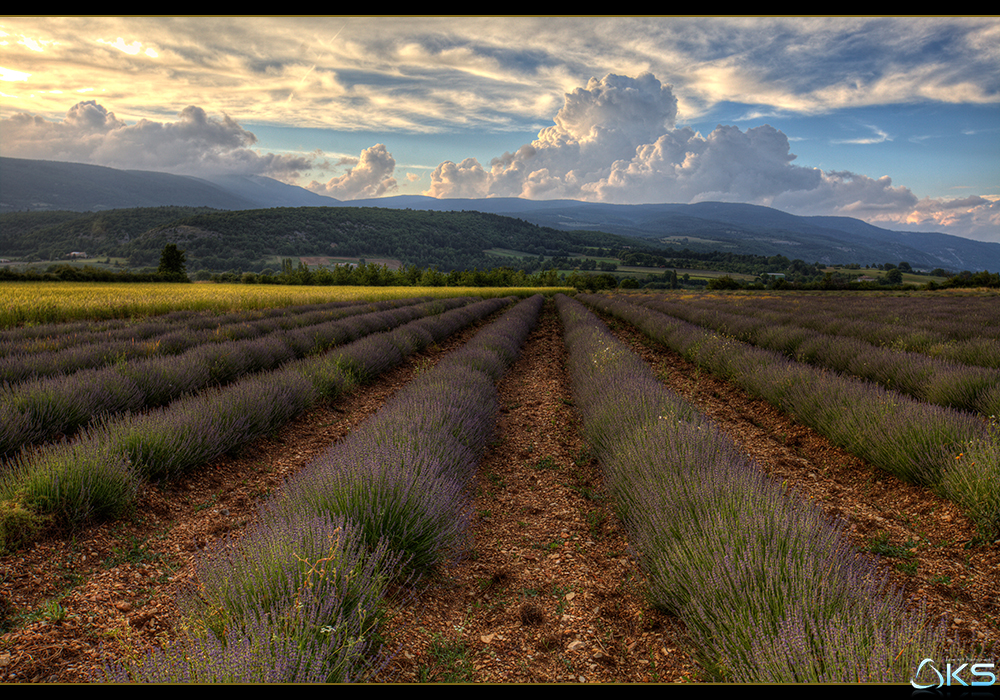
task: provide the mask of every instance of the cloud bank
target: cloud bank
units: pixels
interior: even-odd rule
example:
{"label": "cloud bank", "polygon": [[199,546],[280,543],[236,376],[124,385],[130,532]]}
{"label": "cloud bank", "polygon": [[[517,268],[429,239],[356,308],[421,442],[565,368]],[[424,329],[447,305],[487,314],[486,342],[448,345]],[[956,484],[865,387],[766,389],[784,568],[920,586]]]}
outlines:
{"label": "cloud bank", "polygon": [[[875,178],[847,171],[829,171],[797,165],[787,135],[767,124],[745,129],[721,124],[705,136],[687,126],[678,126],[678,101],[673,89],[647,72],[631,77],[611,73],[568,91],[550,126],[542,128],[535,139],[482,165],[476,158],[441,162],[431,173],[426,195],[444,198],[519,197],[534,199],[569,199],[626,204],[672,202],[724,201],[756,203],[803,215],[844,215],[895,229],[944,230],[979,239],[1000,242],[1000,205],[980,196],[951,200],[918,198],[906,187],[894,185],[889,177]],[[6,156],[91,163],[126,169],[144,169],[205,176],[236,173],[268,176],[289,183],[301,182],[306,173],[330,170],[340,173],[324,183],[313,179],[305,188],[341,200],[381,197],[399,192],[395,159],[386,144],[379,143],[330,165],[321,152],[304,155],[265,154],[254,148],[258,138],[225,113],[216,118],[197,105],[183,108],[171,122],[142,119],[129,125],[95,100],[78,102],[58,121],[20,112],[0,121],[0,146]]]}
{"label": "cloud bank", "polygon": [[670,86],[662,84],[650,73],[635,78],[611,74],[566,94],[564,105],[556,114],[553,125],[542,129],[534,141],[494,159],[485,167],[473,158],[442,162],[431,174],[431,186],[423,194],[440,198],[521,197],[532,199],[562,198],[625,204],[672,202],[722,201],[756,203],[806,215],[846,215],[882,225],[952,227],[981,240],[997,240],[998,207],[982,196],[958,200],[920,200],[906,187],[894,186],[889,177],[874,178],[847,171],[828,171],[796,165],[787,135],[768,125],[743,129],[721,124],[705,137],[688,127],[676,127],[677,103]]}
{"label": "cloud bank", "polygon": [[551,96],[572,90],[590,75],[654,73],[675,86],[688,119],[722,102],[745,103],[749,108],[815,114],[867,105],[904,104],[919,99],[962,104],[995,104],[1000,83],[997,62],[998,23],[994,17],[391,17],[59,17],[3,17],[0,26],[5,68],[31,73],[31,92],[17,91],[17,100],[31,101],[31,109],[53,115],[64,108],[57,92],[84,89],[106,90],[122,111],[144,114],[168,104],[198,104],[212,112],[239,113],[257,122],[344,129],[398,129],[440,133],[462,127],[516,130],[551,117]]}
{"label": "cloud bank", "polygon": [[89,163],[124,169],[154,170],[174,173],[207,176],[232,173],[265,175],[290,181],[315,164],[312,158],[259,153],[251,148],[258,139],[226,114],[220,118],[210,117],[201,107],[189,106],[180,111],[174,122],[159,122],[143,119],[132,125],[126,124],[95,100],[76,103],[61,121],[52,121],[20,112],[0,122],[0,141],[4,156]]}
{"label": "cloud bank", "polygon": [[815,191],[825,183],[821,170],[794,165],[787,136],[767,124],[742,131],[736,126],[719,126],[706,137],[687,127],[676,128],[677,102],[670,86],[661,84],[652,74],[645,73],[636,78],[611,74],[566,94],[564,105],[554,117],[554,125],[540,130],[537,139],[490,161],[488,169],[474,159],[440,164],[431,175],[431,186],[424,194],[436,197],[487,197],[564,198],[619,203],[689,202],[705,200],[768,202],[785,193]]}

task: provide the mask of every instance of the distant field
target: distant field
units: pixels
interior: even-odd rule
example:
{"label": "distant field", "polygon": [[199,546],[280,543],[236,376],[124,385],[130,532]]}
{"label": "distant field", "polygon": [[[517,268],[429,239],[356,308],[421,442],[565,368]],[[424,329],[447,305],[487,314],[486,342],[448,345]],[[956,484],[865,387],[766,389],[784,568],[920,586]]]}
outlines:
{"label": "distant field", "polygon": [[[688,274],[691,278],[700,279],[713,279],[725,276],[728,276],[738,280],[754,280],[757,276],[755,275],[712,270],[676,268],[676,271],[679,277]],[[658,268],[642,267],[620,266],[615,273],[634,273],[638,275],[661,274],[665,271],[675,269],[675,268]]]}
{"label": "distant field", "polygon": [[48,260],[41,260],[33,262],[14,261],[7,263],[3,263],[3,266],[13,268],[17,270],[43,272],[48,268],[54,265],[64,265],[81,268],[89,266],[100,269],[121,270],[129,267],[127,258],[109,258],[105,256],[97,257]]}
{"label": "distant field", "polygon": [[525,294],[551,290],[532,290],[504,288],[312,286],[216,284],[21,282],[2,282],[0,289],[0,327],[85,319],[101,319],[153,315],[178,310],[203,310],[226,311],[337,301],[373,301],[417,296],[444,297],[473,295],[487,297]]}
{"label": "distant field", "polygon": [[[876,269],[854,269],[838,267],[826,267],[823,272],[835,272],[845,274],[851,274],[855,275],[859,278],[865,277],[877,280],[885,278],[888,272]],[[930,281],[937,283],[945,282],[948,278],[940,276],[932,276],[915,274],[907,272],[902,272],[902,280],[904,284],[910,284],[925,285]]]}
{"label": "distant field", "polygon": [[[358,264],[362,259],[368,264],[384,265],[391,270],[397,270],[403,267],[403,263],[398,259],[363,257],[365,256],[353,257],[315,256],[311,257],[301,256],[298,259],[304,264],[311,268],[324,267],[331,265],[344,264]],[[278,266],[280,268],[280,260]]]}

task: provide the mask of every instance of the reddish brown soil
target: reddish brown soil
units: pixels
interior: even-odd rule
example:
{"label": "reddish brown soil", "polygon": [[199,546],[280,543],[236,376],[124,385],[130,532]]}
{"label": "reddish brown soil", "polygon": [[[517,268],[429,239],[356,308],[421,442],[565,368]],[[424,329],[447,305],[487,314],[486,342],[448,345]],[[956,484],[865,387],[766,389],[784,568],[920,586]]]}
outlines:
{"label": "reddish brown soil", "polygon": [[[602,492],[599,465],[588,456],[573,408],[558,317],[550,302],[516,365],[501,382],[497,437],[480,467],[472,554],[393,605],[385,633],[391,658],[376,680],[394,682],[459,680],[477,682],[687,682],[699,679],[688,655],[682,623],[649,608],[642,595],[642,580],[628,554],[628,544]],[[171,485],[148,488],[134,517],[65,535],[52,535],[0,562],[0,673],[4,683],[91,681],[104,653],[118,659],[172,639],[179,617],[174,597],[190,580],[198,552],[220,536],[241,531],[262,498],[382,405],[388,396],[471,334],[473,330],[418,355],[374,383],[304,415],[278,433]],[[848,522],[856,546],[866,549],[878,533],[887,533],[891,544],[906,545],[909,556],[882,559],[894,582],[936,615],[948,615],[955,632],[984,645],[985,658],[995,659],[1000,648],[1000,546],[969,546],[975,529],[952,504],[877,471],[756,400],[692,368],[671,353],[652,347],[630,329],[615,329],[654,365],[664,381],[717,421],[766,470]]]}

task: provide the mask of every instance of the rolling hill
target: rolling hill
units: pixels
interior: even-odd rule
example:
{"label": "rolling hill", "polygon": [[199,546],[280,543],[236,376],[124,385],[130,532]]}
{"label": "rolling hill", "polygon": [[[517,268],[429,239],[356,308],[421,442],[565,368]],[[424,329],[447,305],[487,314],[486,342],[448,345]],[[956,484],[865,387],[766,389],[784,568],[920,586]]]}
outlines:
{"label": "rolling hill", "polygon": [[[0,255],[25,255],[25,225],[42,237],[27,247],[38,251],[66,245],[72,234],[13,216],[18,212],[49,212],[50,217],[74,218],[57,212],[97,212],[138,208],[185,207],[185,211],[158,218],[145,229],[138,230],[140,216],[116,219],[117,250],[149,229],[206,210],[253,210],[279,207],[368,208],[422,212],[480,212],[518,219],[544,228],[546,239],[560,233],[601,232],[631,239],[634,245],[699,252],[720,251],[746,255],[783,256],[808,262],[873,264],[908,261],[915,269],[1000,270],[1000,244],[981,242],[941,233],[891,231],[849,217],[797,216],[763,206],[729,203],[619,205],[561,200],[535,201],[515,198],[441,199],[410,195],[343,202],[261,176],[228,176],[201,178],[146,171],[127,171],[76,163],[0,158]],[[404,258],[416,264],[450,265],[456,261],[443,247],[422,239],[400,246],[398,237],[388,249],[374,239],[367,254]],[[285,240],[278,233],[275,241],[260,237],[239,256],[243,262],[273,255],[319,255],[314,241],[299,252],[294,238]],[[203,257],[223,258],[243,243],[233,238],[223,251],[212,254],[213,243],[202,245]],[[539,240],[535,248],[563,249],[565,241],[556,236],[550,246]],[[516,248],[509,241],[492,241],[493,247]],[[124,257],[135,256],[137,247],[126,248]],[[329,254],[332,239],[319,245]],[[111,245],[100,248],[111,256]]]}

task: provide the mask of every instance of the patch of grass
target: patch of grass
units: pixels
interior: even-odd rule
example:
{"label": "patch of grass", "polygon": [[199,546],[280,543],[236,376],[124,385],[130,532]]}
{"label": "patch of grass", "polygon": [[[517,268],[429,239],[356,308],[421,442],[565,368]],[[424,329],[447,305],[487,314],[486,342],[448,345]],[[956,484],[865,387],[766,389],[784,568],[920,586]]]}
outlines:
{"label": "patch of grass", "polygon": [[552,589],[551,595],[558,600],[556,611],[556,615],[561,616],[564,614],[570,603],[576,594],[572,588],[567,586],[562,586],[555,584]]}
{"label": "patch of grass", "polygon": [[504,478],[492,471],[488,471],[486,474],[488,481],[494,486],[500,489],[505,488],[506,484]]}
{"label": "patch of grass", "polygon": [[598,510],[590,510],[585,515],[591,537],[595,540],[599,538],[603,528],[603,524],[607,517],[605,512]]}
{"label": "patch of grass", "polygon": [[45,621],[56,623],[64,621],[68,614],[67,610],[62,606],[61,601],[62,595],[48,600],[38,608],[23,613],[12,618],[9,628],[13,628],[23,624],[29,624],[41,621]]}
{"label": "patch of grass", "polygon": [[600,492],[588,486],[582,486],[572,485],[568,487],[590,501],[600,503],[605,501],[608,499],[608,495]]}
{"label": "patch of grass", "polygon": [[909,575],[914,575],[917,573],[918,563],[915,559],[912,561],[899,562],[896,566],[897,569],[902,572]]}
{"label": "patch of grass", "polygon": [[51,600],[43,607],[43,617],[49,621],[55,623],[62,622],[67,617],[67,611],[58,600]]}
{"label": "patch of grass", "polygon": [[593,453],[589,448],[585,447],[580,450],[580,451],[574,459],[574,465],[578,467],[582,467],[587,465],[595,458]]}
{"label": "patch of grass", "polygon": [[559,470],[559,466],[556,461],[552,456],[547,456],[530,465],[532,469],[539,470]]}
{"label": "patch of grass", "polygon": [[133,535],[127,534],[123,539],[123,543],[119,546],[114,546],[112,550],[112,555],[109,561],[109,566],[114,566],[126,563],[131,563],[135,564],[139,563],[156,561],[162,558],[161,554],[151,552],[148,547],[148,540],[141,540]]}
{"label": "patch of grass", "polygon": [[536,548],[551,552],[559,550],[563,545],[566,542],[559,537],[551,542],[545,543],[541,543],[534,545]]}
{"label": "patch of grass", "polygon": [[894,545],[890,543],[888,532],[881,532],[873,537],[867,550],[879,555],[893,558],[910,559],[914,557],[912,550],[916,543],[911,540],[902,545]]}
{"label": "patch of grass", "polygon": [[418,671],[419,682],[455,683],[467,683],[474,682],[473,668],[469,656],[470,650],[465,640],[449,640],[439,633],[435,633],[427,653],[433,661],[431,665],[421,667]]}

